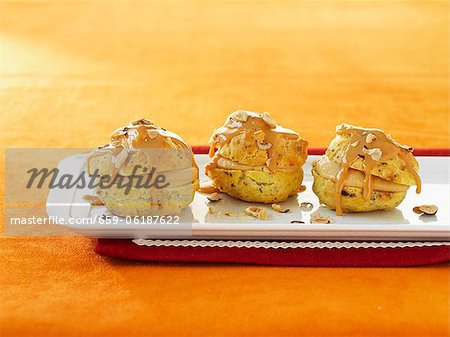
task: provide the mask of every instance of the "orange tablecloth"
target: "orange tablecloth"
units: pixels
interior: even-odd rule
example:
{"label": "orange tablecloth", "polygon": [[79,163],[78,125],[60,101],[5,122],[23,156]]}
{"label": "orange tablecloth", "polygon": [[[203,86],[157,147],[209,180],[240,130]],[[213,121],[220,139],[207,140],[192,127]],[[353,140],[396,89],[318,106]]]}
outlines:
{"label": "orange tablecloth", "polygon": [[[205,144],[212,130],[222,122],[227,114],[238,108],[268,111],[282,124],[299,131],[314,147],[325,146],[333,136],[334,126],[343,122],[386,128],[398,140],[414,147],[449,147],[449,107],[448,78],[449,60],[448,5],[447,1],[399,2],[99,2],[12,3],[1,1],[0,6],[0,104],[1,117],[0,142],[3,147],[92,147],[104,144],[110,131],[135,117],[145,116],[183,136],[190,144]],[[2,237],[0,241],[0,319],[1,335],[228,335],[447,335],[449,331],[450,277],[448,265],[398,269],[328,269],[133,263],[103,258],[94,254],[92,240],[85,238],[20,238]],[[0,190],[4,196],[4,165],[2,161]]]}

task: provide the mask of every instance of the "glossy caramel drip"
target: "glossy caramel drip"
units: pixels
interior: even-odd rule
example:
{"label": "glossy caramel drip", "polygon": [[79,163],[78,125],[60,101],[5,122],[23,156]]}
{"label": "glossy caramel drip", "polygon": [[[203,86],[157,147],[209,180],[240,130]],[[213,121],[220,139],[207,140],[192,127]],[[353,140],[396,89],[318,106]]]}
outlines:
{"label": "glossy caramel drip", "polygon": [[348,147],[344,155],[340,164],[340,168],[336,176],[335,201],[337,215],[343,215],[341,200],[342,196],[341,194],[348,176],[350,167],[358,158],[362,159],[362,167],[364,175],[363,196],[365,199],[369,199],[373,193],[372,176],[371,172],[381,163],[387,160],[392,159],[398,156],[404,166],[404,169],[410,173],[414,178],[416,183],[416,192],[420,194],[421,188],[421,179],[411,163],[414,158],[412,153],[413,149],[399,144],[383,131],[379,129],[366,129],[343,124],[338,126],[336,131],[337,135],[345,136],[350,138]]}
{"label": "glossy caramel drip", "polygon": [[271,172],[276,172],[277,161],[272,160],[277,154],[278,144],[280,137],[291,139],[300,139],[299,134],[289,129],[281,127],[271,119],[268,113],[258,113],[247,111],[236,111],[229,116],[224,126],[216,130],[211,138],[210,145],[209,156],[213,159],[207,165],[205,169],[207,170],[217,167],[217,163],[221,156],[216,151],[230,142],[236,136],[243,134],[245,138],[259,131],[264,132],[264,138],[261,147],[271,145],[267,148],[268,160],[266,165]]}

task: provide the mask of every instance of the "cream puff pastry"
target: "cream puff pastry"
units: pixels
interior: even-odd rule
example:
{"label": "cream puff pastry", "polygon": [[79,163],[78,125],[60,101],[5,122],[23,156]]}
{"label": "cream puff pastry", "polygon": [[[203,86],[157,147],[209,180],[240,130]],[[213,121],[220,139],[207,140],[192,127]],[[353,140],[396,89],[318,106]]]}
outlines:
{"label": "cream puff pastry", "polygon": [[114,131],[108,144],[92,152],[87,159],[87,171],[89,175],[96,175],[110,183],[97,186],[95,191],[100,200],[104,203],[111,213],[123,216],[176,214],[192,202],[195,191],[198,187],[198,170],[191,148],[177,135],[164,129],[145,119],[140,119]]}
{"label": "cream puff pastry", "polygon": [[236,111],[229,116],[224,125],[214,132],[210,141],[210,162],[205,166],[206,175],[212,180],[212,184],[219,190],[233,197],[250,202],[257,202],[270,203],[282,201],[295,194],[299,191],[303,178],[302,166],[307,158],[307,142],[301,138],[298,133],[280,126],[266,113],[259,113],[247,111]]}
{"label": "cream puff pastry", "polygon": [[409,186],[417,185],[416,192],[420,194],[421,182],[418,172],[418,163],[412,153],[413,149],[399,144],[390,135],[379,129],[369,129],[343,124],[336,128],[336,136],[323,156],[312,164],[312,173],[314,178],[313,191],[318,197],[321,203],[336,211],[336,215],[341,215],[345,212],[361,212],[392,209],[399,205],[405,197]]}

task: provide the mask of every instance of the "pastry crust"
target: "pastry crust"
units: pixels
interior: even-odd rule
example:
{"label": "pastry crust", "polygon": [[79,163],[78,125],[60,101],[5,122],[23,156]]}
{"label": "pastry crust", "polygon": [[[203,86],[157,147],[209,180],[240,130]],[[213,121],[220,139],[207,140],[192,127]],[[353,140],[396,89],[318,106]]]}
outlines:
{"label": "pastry crust", "polygon": [[214,186],[222,192],[239,199],[251,202],[273,203],[285,200],[291,195],[295,195],[299,190],[303,177],[303,171],[291,172],[279,172],[273,173],[269,171],[231,170],[217,168],[209,172],[209,177],[214,181]]}
{"label": "pastry crust", "polygon": [[[412,174],[406,169],[398,155],[395,155],[393,159],[388,159],[378,162],[375,168],[371,172],[372,175],[377,176],[389,181],[410,186],[415,185],[415,180]],[[330,144],[326,152],[326,156],[331,160],[339,164],[341,163],[347,149],[351,146],[350,141],[350,137],[347,136],[337,135]],[[357,158],[350,166],[351,168],[362,171],[363,163],[363,158]],[[418,163],[411,153],[409,156],[414,170],[418,171]]]}
{"label": "pastry crust", "polygon": [[248,111],[237,111],[229,116],[224,126],[216,130],[210,141],[212,149],[217,148],[217,152],[211,152],[212,160],[206,165],[205,172],[211,178],[213,185],[221,191],[239,199],[251,202],[257,202],[270,203],[282,201],[299,191],[303,178],[302,166],[307,158],[307,142],[301,138],[298,134],[291,130],[283,128],[275,123],[267,113],[262,114]]}
{"label": "pastry crust", "polygon": [[[164,129],[157,126],[151,121],[140,119],[116,130],[112,134],[110,143],[92,152],[88,158],[87,168],[88,174],[105,178],[113,182],[99,187],[94,191],[111,213],[122,216],[153,215],[162,215],[177,214],[192,202],[199,181],[198,170],[191,148],[178,136]],[[159,176],[165,180],[156,183]]]}
{"label": "pastry crust", "polygon": [[[150,148],[137,151],[128,151],[121,148],[112,148],[106,147],[99,150],[107,150],[91,157],[88,168],[90,175],[94,174],[96,169],[98,174],[103,175],[110,175],[112,170],[117,169],[116,173],[122,176],[141,175],[149,174],[149,168],[155,166],[162,172],[188,169],[192,169],[192,150],[188,147],[183,148],[179,147],[171,148],[166,148],[162,151]],[[151,161],[157,156],[159,159],[156,164]],[[124,163],[119,163],[121,159]]]}
{"label": "pastry crust", "polygon": [[[406,195],[407,191],[399,192],[373,191],[369,199],[365,199],[363,196],[363,189],[358,187],[345,186],[341,194],[342,210],[347,213],[352,212],[365,212],[379,210],[388,210],[397,207],[402,202]],[[320,203],[333,210],[336,210],[336,205],[334,192],[336,187],[335,183],[333,180],[320,176],[314,168],[312,172],[314,179],[312,188],[314,193],[318,196]]]}
{"label": "pastry crust", "polygon": [[119,188],[116,184],[107,189],[97,189],[95,194],[100,198],[111,213],[121,216],[135,216],[166,215],[173,215],[180,214],[181,210],[189,205],[193,199],[195,191],[191,184],[184,185],[172,188],[165,188],[160,190],[156,193],[152,192],[151,189],[133,189],[126,195],[124,189]]}
{"label": "pastry crust", "polygon": [[[258,147],[258,142],[263,145],[266,133],[262,131],[253,133],[244,130],[231,139],[229,143],[225,143],[219,148],[218,153],[221,157],[226,158],[232,161],[240,164],[258,166],[265,166],[269,158],[268,149]],[[275,155],[271,160],[274,164],[276,170],[288,170],[292,168],[297,168],[302,166],[307,158],[307,142],[302,139],[291,139],[287,138],[280,133],[275,135],[276,139],[275,143],[269,143],[273,148]]]}
{"label": "pastry crust", "polygon": [[342,215],[342,212],[361,212],[396,208],[405,197],[409,187],[417,184],[417,192],[420,193],[420,179],[418,175],[418,164],[412,153],[413,149],[399,144],[383,131],[378,129],[367,129],[344,124],[337,127],[336,132],[337,134],[326,151],[325,155],[314,161],[312,165],[312,173],[314,178],[313,191],[318,197],[320,202],[330,208],[336,210],[337,215]]}

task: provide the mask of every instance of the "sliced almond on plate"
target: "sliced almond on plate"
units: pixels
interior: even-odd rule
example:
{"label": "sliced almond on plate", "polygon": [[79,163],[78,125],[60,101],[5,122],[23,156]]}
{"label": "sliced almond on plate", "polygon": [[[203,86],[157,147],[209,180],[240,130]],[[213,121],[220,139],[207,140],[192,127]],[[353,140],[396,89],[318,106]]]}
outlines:
{"label": "sliced almond on plate", "polygon": [[417,206],[413,208],[413,212],[417,214],[434,215],[437,213],[438,209],[438,207],[434,205],[420,205],[422,206]]}
{"label": "sliced almond on plate", "polygon": [[213,193],[206,198],[211,202],[216,202],[221,200],[221,196],[216,192]]}
{"label": "sliced almond on plate", "polygon": [[313,205],[312,203],[308,202],[302,202],[300,205],[300,206],[302,210],[306,210],[308,211],[312,210],[314,206]]}
{"label": "sliced almond on plate", "polygon": [[253,217],[260,220],[266,220],[267,218],[267,212],[264,208],[255,206],[252,206],[245,209],[245,214]]}
{"label": "sliced almond on plate", "polygon": [[331,217],[322,215],[318,213],[316,213],[311,215],[310,222],[313,224],[329,224],[334,222],[334,221]]}
{"label": "sliced almond on plate", "polygon": [[271,205],[271,208],[275,211],[281,213],[287,213],[291,210],[290,209],[286,209],[282,210],[281,205],[275,203]]}

